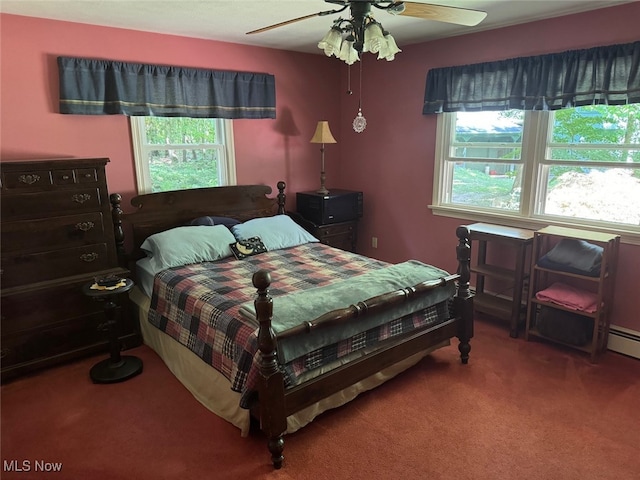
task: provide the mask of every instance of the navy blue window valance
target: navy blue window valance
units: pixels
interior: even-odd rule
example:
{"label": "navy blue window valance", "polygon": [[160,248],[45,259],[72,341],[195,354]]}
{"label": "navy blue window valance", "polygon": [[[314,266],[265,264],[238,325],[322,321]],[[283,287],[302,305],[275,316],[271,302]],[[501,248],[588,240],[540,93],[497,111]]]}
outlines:
{"label": "navy blue window valance", "polygon": [[66,57],[60,56],[58,60],[60,87],[60,113],[89,115],[120,114],[131,116],[150,116],[236,119],[241,118],[275,118],[275,79],[273,75],[261,73],[225,71],[132,63],[104,60]]}
{"label": "navy blue window valance", "polygon": [[427,73],[423,114],[463,111],[497,111],[510,109],[531,110],[551,110],[597,104],[620,105],[640,102],[640,41],[627,44],[621,44],[536,56],[515,58],[499,61],[432,69]]}

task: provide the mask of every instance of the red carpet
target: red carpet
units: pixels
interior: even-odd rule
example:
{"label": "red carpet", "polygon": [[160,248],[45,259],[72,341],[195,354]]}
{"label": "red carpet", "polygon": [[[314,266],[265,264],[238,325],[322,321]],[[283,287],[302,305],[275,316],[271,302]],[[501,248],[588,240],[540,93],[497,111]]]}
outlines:
{"label": "red carpet", "polygon": [[[460,365],[456,345],[441,350],[383,386],[362,396],[344,407],[327,413],[294,435],[285,437],[285,462],[281,471],[272,471],[264,438],[258,433],[242,439],[237,429],[206,410],[175,380],[158,357],[145,346],[127,352],[143,359],[144,373],[124,383],[94,386],[87,375],[91,366],[106,356],[89,359],[2,385],[2,479],[238,479],[261,478],[286,479],[559,479],[630,480],[640,477],[640,361],[608,352],[597,365],[590,364],[586,355],[547,344],[509,338],[506,327],[478,321],[469,365]],[[63,463],[61,472],[35,472],[38,462]]]}

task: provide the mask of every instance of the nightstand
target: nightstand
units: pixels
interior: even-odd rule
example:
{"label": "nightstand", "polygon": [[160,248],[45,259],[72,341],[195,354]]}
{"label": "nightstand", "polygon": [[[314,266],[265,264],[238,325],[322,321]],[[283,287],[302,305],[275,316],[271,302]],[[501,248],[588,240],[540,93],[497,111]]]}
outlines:
{"label": "nightstand", "polygon": [[118,297],[130,291],[135,283],[129,279],[122,279],[122,284],[114,288],[96,289],[93,281],[82,286],[82,293],[86,296],[96,300],[104,301],[104,313],[107,320],[103,325],[108,334],[110,357],[94,365],[90,371],[90,377],[94,383],[114,383],[126,380],[141,373],[143,368],[142,362],[138,357],[121,355],[121,344],[118,337],[117,304]]}
{"label": "nightstand", "polygon": [[338,248],[348,251],[355,252],[357,243],[357,221],[363,214],[363,192],[339,189],[332,189],[326,195],[316,192],[300,192],[296,193],[297,212],[288,214],[299,224],[323,243]]}

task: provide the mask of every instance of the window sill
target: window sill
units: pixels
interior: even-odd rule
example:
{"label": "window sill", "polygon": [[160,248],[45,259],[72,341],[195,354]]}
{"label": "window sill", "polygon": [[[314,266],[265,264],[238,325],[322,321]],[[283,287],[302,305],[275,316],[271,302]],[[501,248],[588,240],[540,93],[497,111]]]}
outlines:
{"label": "window sill", "polygon": [[474,211],[468,208],[460,208],[449,206],[445,206],[429,205],[428,208],[432,210],[434,215],[442,216],[467,220],[474,222],[493,223],[513,227],[533,230],[537,230],[546,226],[552,225],[610,233],[621,235],[621,242],[627,244],[640,246],[640,233],[622,228],[611,228],[594,225],[588,225],[576,223],[569,221],[554,221],[546,219],[528,218],[515,215],[511,215],[496,213],[491,213],[484,211]]}

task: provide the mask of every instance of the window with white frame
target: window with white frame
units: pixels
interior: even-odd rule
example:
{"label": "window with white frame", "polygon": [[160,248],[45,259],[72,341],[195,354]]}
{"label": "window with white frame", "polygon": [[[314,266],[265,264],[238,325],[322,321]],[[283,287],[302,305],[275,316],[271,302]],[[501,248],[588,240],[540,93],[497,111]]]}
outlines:
{"label": "window with white frame", "polygon": [[433,207],[523,219],[533,219],[551,223],[568,223],[590,227],[598,226],[640,233],[640,103],[620,106],[597,105],[551,111],[519,111],[443,113],[439,115],[436,151],[436,168]]}
{"label": "window with white frame", "polygon": [[229,185],[234,185],[236,181],[235,160],[231,120],[204,118],[131,116],[130,121],[137,176],[138,193],[145,193]]}

